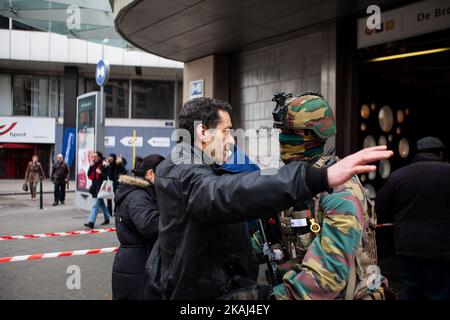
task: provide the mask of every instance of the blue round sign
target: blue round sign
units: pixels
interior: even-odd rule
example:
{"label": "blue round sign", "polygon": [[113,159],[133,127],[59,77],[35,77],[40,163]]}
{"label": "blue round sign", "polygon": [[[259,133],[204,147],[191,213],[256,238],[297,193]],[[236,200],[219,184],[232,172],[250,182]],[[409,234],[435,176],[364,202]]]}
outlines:
{"label": "blue round sign", "polygon": [[96,70],[96,81],[97,85],[102,86],[103,86],[107,83],[109,76],[110,70],[109,63],[105,60],[101,60],[97,63]]}

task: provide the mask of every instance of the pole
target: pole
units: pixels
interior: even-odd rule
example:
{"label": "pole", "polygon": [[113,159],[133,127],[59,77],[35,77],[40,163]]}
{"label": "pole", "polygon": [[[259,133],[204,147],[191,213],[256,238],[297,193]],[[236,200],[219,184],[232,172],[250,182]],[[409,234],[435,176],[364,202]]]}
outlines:
{"label": "pole", "polygon": [[40,177],[40,209],[43,209],[43,190],[42,181],[42,177]]}
{"label": "pole", "polygon": [[101,91],[100,108],[100,124],[103,125],[104,123],[104,91],[104,86],[101,86],[100,93]]}
{"label": "pole", "polygon": [[135,166],[136,150],[136,129],[133,129],[133,150],[132,167],[134,170]]}

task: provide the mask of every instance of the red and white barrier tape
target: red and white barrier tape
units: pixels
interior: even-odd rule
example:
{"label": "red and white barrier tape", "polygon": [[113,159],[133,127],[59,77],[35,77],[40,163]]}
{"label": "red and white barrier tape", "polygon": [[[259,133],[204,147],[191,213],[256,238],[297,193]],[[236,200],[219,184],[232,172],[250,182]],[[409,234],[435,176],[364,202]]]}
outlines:
{"label": "red and white barrier tape", "polygon": [[385,223],[383,224],[379,224],[376,226],[377,228],[388,227],[394,226],[394,223]]}
{"label": "red and white barrier tape", "polygon": [[[93,234],[116,232],[116,228],[107,228],[103,229],[97,229],[77,231],[47,233],[37,234],[13,235],[15,236],[0,236],[0,241],[16,240],[27,239],[31,239],[51,237],[70,236],[78,235]],[[393,223],[385,223],[383,224],[378,224],[376,227],[378,228],[395,226]]]}
{"label": "red and white barrier tape", "polygon": [[17,235],[13,236],[0,236],[0,241],[13,240],[28,239],[32,239],[49,237],[72,236],[77,235],[92,234],[96,234],[108,232],[114,232],[117,230],[114,228],[108,228],[106,229],[100,229],[84,230],[80,231],[58,232],[51,233],[35,234]]}
{"label": "red and white barrier tape", "polygon": [[92,249],[60,252],[46,253],[27,255],[0,258],[0,263],[15,262],[17,261],[34,260],[53,258],[63,257],[76,256],[87,255],[107,253],[112,253],[117,251],[119,247],[110,247],[108,248]]}

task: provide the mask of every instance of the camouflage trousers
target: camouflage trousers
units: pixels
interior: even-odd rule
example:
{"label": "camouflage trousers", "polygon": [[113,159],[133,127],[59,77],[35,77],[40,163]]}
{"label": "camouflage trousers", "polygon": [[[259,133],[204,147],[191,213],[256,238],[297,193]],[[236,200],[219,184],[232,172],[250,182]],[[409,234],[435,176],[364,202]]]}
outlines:
{"label": "camouflage trousers", "polygon": [[232,281],[232,287],[230,291],[226,294],[216,299],[219,300],[275,300],[273,293],[272,286],[268,285],[260,285],[251,279],[240,276],[235,276]]}

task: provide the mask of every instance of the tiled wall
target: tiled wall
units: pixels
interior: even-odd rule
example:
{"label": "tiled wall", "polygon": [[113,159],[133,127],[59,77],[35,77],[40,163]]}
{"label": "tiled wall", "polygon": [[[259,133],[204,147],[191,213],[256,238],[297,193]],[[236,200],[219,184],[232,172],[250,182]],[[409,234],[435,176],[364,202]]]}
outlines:
{"label": "tiled wall", "polygon": [[[274,93],[283,92],[298,94],[307,90],[321,91],[329,100],[330,104],[334,105],[334,90],[329,90],[330,84],[330,71],[334,77],[334,64],[330,63],[330,59],[335,61],[335,53],[333,43],[330,44],[330,31],[332,37],[334,29],[328,28],[322,32],[317,32],[295,39],[269,46],[245,52],[231,57],[230,81],[231,101],[233,108],[234,127],[246,129],[252,128],[257,129],[263,126],[271,127],[273,122],[271,113],[275,106],[272,100]],[[330,85],[335,85],[333,80]]]}

